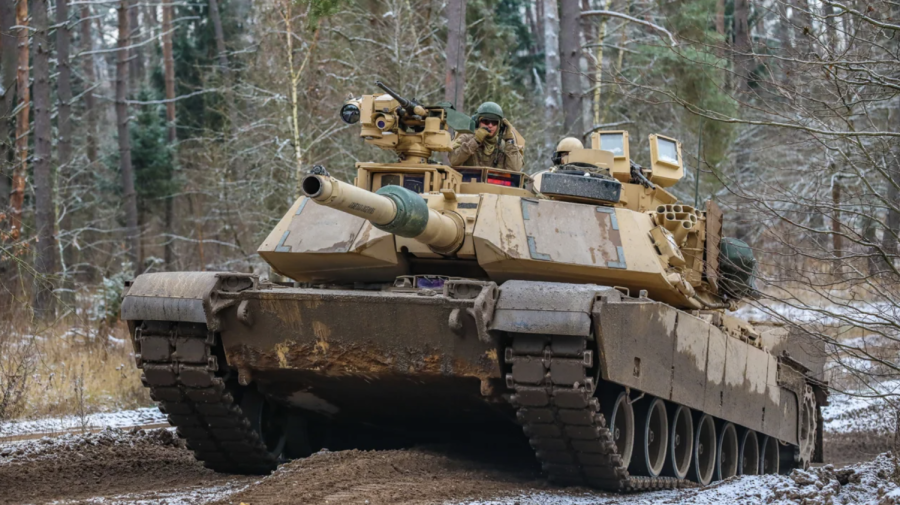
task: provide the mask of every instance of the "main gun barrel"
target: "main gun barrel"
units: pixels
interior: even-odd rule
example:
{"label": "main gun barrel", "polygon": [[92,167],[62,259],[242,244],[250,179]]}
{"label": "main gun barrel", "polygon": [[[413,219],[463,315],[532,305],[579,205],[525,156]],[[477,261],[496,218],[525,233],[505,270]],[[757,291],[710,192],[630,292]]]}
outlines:
{"label": "main gun barrel", "polygon": [[430,246],[434,251],[444,254],[451,254],[458,250],[465,238],[465,222],[456,212],[440,211],[429,208],[426,201],[418,194],[399,186],[393,185],[382,187],[375,193],[366,190],[324,175],[309,174],[301,182],[301,189],[306,196],[317,203],[369,220],[377,228],[402,237],[411,238]]}

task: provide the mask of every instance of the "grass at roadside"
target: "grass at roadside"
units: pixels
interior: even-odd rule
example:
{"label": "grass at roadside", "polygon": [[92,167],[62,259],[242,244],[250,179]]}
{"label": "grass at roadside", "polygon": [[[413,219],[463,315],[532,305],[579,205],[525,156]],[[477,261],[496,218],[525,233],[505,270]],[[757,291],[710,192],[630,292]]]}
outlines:
{"label": "grass at roadside", "polygon": [[83,417],[93,413],[134,408],[153,405],[140,380],[140,371],[135,368],[133,353],[125,325],[121,323],[99,324],[86,318],[80,321],[70,319],[43,326],[15,318],[10,321],[0,322],[0,420],[23,419],[70,415]]}

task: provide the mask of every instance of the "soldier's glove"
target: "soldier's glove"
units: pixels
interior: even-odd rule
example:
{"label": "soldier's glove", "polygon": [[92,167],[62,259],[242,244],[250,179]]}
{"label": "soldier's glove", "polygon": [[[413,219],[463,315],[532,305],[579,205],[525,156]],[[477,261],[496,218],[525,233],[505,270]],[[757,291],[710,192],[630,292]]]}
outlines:
{"label": "soldier's glove", "polygon": [[507,119],[503,119],[501,124],[505,127],[504,130],[503,140],[515,140],[515,135],[513,131],[513,127],[512,126]]}
{"label": "soldier's glove", "polygon": [[482,144],[486,138],[491,134],[486,128],[478,128],[474,133],[475,140],[480,144]]}

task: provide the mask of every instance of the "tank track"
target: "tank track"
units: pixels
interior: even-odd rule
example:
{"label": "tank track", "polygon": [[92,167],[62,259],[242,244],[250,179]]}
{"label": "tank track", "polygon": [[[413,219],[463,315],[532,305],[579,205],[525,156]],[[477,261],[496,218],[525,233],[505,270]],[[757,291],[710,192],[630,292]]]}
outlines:
{"label": "tank track", "polygon": [[607,427],[605,417],[600,411],[599,401],[594,395],[596,384],[587,374],[593,363],[593,351],[587,349],[587,340],[582,337],[512,334],[512,345],[505,349],[504,360],[512,366],[512,372],[506,375],[507,387],[516,392],[507,398],[517,410],[517,418],[527,436],[543,469],[554,483],[570,485],[582,485],[617,492],[649,491],[695,486],[692,482],[671,477],[631,476],[616,449],[611,431]]}
{"label": "tank track", "polygon": [[213,352],[217,335],[202,324],[146,321],[135,330],[135,342],[139,345],[140,353],[136,357],[138,367],[143,369],[142,382],[150,391],[151,398],[158,403],[160,411],[166,414],[170,423],[177,428],[178,435],[186,440],[187,446],[205,466],[219,472],[249,474],[267,474],[274,470],[279,462],[278,458],[269,453],[264,443],[238,405],[224,378],[219,376],[216,356]]}

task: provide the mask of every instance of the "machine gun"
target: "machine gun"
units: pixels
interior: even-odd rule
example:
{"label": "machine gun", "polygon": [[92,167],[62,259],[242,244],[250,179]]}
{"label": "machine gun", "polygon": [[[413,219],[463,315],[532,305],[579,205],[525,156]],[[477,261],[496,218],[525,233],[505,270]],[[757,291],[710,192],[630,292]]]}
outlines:
{"label": "machine gun", "polygon": [[630,171],[632,179],[638,183],[650,189],[656,189],[656,185],[648,179],[643,173],[643,167],[634,162],[629,160],[630,166]]}
{"label": "machine gun", "polygon": [[383,83],[382,81],[375,81],[375,85],[384,91],[396,100],[399,104],[398,112],[402,112],[419,120],[427,114],[426,109],[420,104],[414,100],[404,98],[391,88]]}

